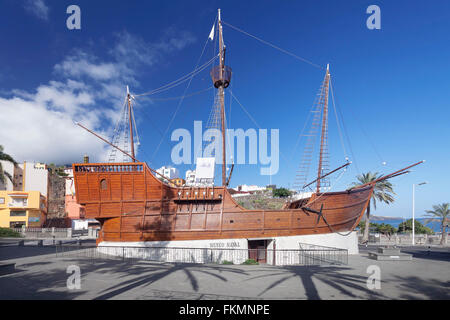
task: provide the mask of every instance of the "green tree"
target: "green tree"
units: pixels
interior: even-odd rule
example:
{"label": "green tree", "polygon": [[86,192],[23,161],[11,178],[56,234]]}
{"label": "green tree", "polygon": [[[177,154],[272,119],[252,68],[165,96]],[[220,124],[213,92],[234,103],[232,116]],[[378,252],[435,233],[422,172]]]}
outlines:
{"label": "green tree", "polygon": [[428,221],[431,221],[436,218],[440,220],[441,224],[441,239],[440,244],[442,245],[447,243],[447,230],[450,220],[450,204],[448,203],[441,203],[443,204],[433,205],[433,210],[426,210],[427,214],[426,216],[428,217],[432,217],[432,219],[428,219]]}
{"label": "green tree", "polygon": [[[18,165],[16,161],[10,155],[3,152],[4,149],[2,145],[0,145],[0,160],[8,161],[9,162],[14,164],[14,166],[17,166]],[[6,181],[6,177],[8,179],[13,183],[13,178],[9,173],[4,171],[2,165],[0,161],[0,181],[3,185]]]}
{"label": "green tree", "polygon": [[285,188],[276,188],[278,189],[274,189],[272,194],[273,194],[274,198],[275,197],[283,198],[291,196],[292,192],[289,190]]}
{"label": "green tree", "polygon": [[64,172],[65,168],[65,167],[61,165],[59,166],[55,165],[54,163],[50,163],[47,167],[51,170],[50,171],[58,175],[59,176],[64,177],[69,175]]}
{"label": "green tree", "polygon": [[376,228],[377,232],[381,233],[388,236],[390,238],[391,235],[397,232],[397,229],[391,225],[390,224],[386,224],[382,223],[383,224],[377,224]]}
{"label": "green tree", "polygon": [[[380,224],[374,223],[370,223],[370,230],[372,230],[376,232],[384,234],[389,236],[397,232],[397,229],[391,225],[389,224],[383,224],[385,223]],[[361,221],[359,224],[359,227],[362,233],[363,232],[365,231],[365,221]]]}
{"label": "green tree", "polygon": [[[383,180],[376,183],[371,197],[374,209],[376,210],[376,205],[377,201],[386,203],[387,204],[394,202],[394,197],[395,193],[393,190],[392,184],[387,180]],[[357,176],[357,181],[352,184],[353,188],[379,179],[383,175],[379,175],[378,172],[373,173],[369,172]],[[365,221],[370,224],[370,217],[371,205],[369,201],[366,212],[366,217]],[[362,239],[363,243],[368,241],[369,233],[369,228],[364,228],[364,234]]]}
{"label": "green tree", "polygon": [[[416,220],[414,222],[414,230],[416,234],[432,234],[435,232],[429,228],[423,225],[420,221]],[[412,232],[412,219],[409,219],[399,224],[398,231],[399,232]]]}

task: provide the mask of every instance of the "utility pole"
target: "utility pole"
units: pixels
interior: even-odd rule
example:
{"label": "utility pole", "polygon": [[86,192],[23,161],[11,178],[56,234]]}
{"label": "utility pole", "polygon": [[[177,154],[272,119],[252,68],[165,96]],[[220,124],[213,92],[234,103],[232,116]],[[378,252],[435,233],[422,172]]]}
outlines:
{"label": "utility pole", "polygon": [[[414,183],[413,185],[413,189],[412,206],[412,244],[414,247],[415,243],[415,187],[416,185]],[[423,185],[428,183],[427,182],[424,182],[417,184],[417,186]]]}

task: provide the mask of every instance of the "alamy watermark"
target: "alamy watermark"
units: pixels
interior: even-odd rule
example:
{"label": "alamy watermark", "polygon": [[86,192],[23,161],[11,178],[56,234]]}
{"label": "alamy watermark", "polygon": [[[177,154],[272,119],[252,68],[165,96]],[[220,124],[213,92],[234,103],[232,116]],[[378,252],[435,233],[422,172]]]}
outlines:
{"label": "alamy watermark", "polygon": [[368,14],[372,14],[367,18],[366,23],[367,28],[371,30],[376,29],[378,30],[381,29],[381,11],[379,6],[375,5],[371,5],[367,8],[366,13]]}
{"label": "alamy watermark", "polygon": [[66,273],[71,274],[68,278],[66,282],[66,285],[69,290],[77,290],[81,289],[81,271],[79,266],[77,265],[69,265],[67,268]]}
{"label": "alamy watermark", "polygon": [[381,288],[381,270],[379,266],[375,265],[371,265],[367,267],[366,272],[366,273],[370,274],[366,282],[367,288],[371,290],[380,290]]}
{"label": "alamy watermark", "polygon": [[81,10],[79,6],[77,5],[71,5],[67,7],[66,12],[66,13],[71,15],[66,19],[66,25],[69,30],[75,30],[73,29],[80,30],[81,28]]}
{"label": "alamy watermark", "polygon": [[[226,129],[225,137],[227,142],[226,147],[227,159],[233,159],[235,164],[261,164],[260,175],[272,175],[277,174],[279,167],[279,129],[270,129],[270,144],[269,141],[269,129],[255,129],[251,128],[244,131],[243,129]],[[217,129],[208,129],[203,132],[202,121],[194,121],[193,139],[190,131],[183,128],[179,128],[173,131],[170,139],[178,143],[172,148],[171,155],[171,159],[174,164],[190,164],[195,163],[198,157],[215,157],[216,164],[222,164],[222,132]]]}

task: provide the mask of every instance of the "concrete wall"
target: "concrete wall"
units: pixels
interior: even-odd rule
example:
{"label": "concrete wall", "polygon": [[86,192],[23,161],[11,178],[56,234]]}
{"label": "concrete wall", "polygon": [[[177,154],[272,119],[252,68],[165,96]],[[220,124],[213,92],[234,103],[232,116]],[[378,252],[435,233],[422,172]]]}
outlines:
{"label": "concrete wall", "polygon": [[[203,240],[181,241],[163,241],[141,242],[101,242],[98,247],[98,251],[103,254],[117,256],[121,257],[125,254],[125,257],[170,262],[197,263],[221,263],[224,261],[231,261],[235,264],[240,264],[248,259],[248,243],[246,239],[222,239],[220,240]],[[145,248],[159,248],[152,250],[148,250]],[[188,248],[189,250],[179,249],[176,248]],[[237,251],[228,249],[242,249]]]}
{"label": "concrete wall", "polygon": [[299,243],[303,243],[335,248],[344,249],[348,250],[348,254],[359,254],[357,233],[358,232],[354,231],[347,236],[343,236],[337,233],[324,234],[312,235],[294,236],[288,237],[276,237],[276,249],[299,249]]}
{"label": "concrete wall", "polygon": [[[236,264],[240,264],[248,259],[248,239],[223,239],[219,240],[166,241],[132,242],[101,242],[98,247],[98,251],[103,254],[116,256],[170,262],[199,263],[221,263],[226,260]],[[348,250],[348,254],[358,254],[358,245],[356,231],[347,236],[343,236],[335,233],[331,234],[299,236],[268,238],[264,238],[268,240],[267,251],[267,264],[273,264],[274,257],[276,265],[308,264],[304,255],[300,255],[297,250],[301,249],[300,244],[309,244]],[[189,250],[175,250],[178,248],[184,248]],[[150,251],[146,248],[159,248]],[[285,251],[290,249],[293,251]]]}
{"label": "concrete wall", "polygon": [[67,216],[65,208],[65,193],[66,179],[60,176],[54,172],[50,172],[48,175],[48,210],[47,214],[49,219],[62,218],[66,218]]}
{"label": "concrete wall", "polygon": [[67,213],[67,217],[71,219],[80,219],[82,206],[77,203],[76,200],[76,196],[66,195],[65,198],[65,212]]}

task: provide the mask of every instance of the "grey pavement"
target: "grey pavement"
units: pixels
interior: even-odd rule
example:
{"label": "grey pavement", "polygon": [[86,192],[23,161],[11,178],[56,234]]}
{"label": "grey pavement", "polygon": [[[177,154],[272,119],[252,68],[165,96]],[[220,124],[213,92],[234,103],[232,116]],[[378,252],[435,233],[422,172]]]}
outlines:
{"label": "grey pavement", "polygon": [[[266,265],[216,265],[182,264],[154,262],[126,262],[114,260],[97,260],[73,257],[55,257],[55,247],[0,247],[0,262],[15,262],[17,271],[12,274],[0,276],[0,299],[186,299],[190,300],[207,299],[356,299],[450,299],[450,248],[429,248],[420,247],[402,248],[403,251],[414,255],[413,261],[375,261],[368,258],[367,251],[375,249],[362,247],[359,255],[349,256],[348,265],[314,266],[289,266],[281,267]],[[66,268],[71,265],[78,265],[81,271],[81,289],[68,290],[66,283],[69,275]],[[367,287],[367,267],[372,265],[380,266],[381,273],[381,288],[372,290]]]}

